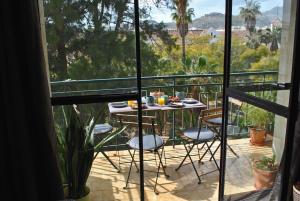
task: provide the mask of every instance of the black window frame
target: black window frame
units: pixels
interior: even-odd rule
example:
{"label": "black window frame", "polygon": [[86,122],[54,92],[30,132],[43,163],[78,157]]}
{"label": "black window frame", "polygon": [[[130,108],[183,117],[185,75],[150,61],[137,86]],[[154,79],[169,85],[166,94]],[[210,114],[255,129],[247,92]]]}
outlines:
{"label": "black window frame", "polygon": [[[298,110],[299,83],[300,81],[300,70],[294,67],[300,65],[300,57],[296,56],[295,52],[300,52],[299,39],[299,13],[300,8],[298,3],[297,7],[295,35],[294,42],[293,69],[291,84],[287,86],[290,90],[290,96],[289,107],[287,107],[265,100],[252,96],[246,93],[247,90],[260,90],[253,88],[242,90],[229,85],[230,79],[231,39],[232,11],[232,0],[226,0],[225,19],[224,73],[223,78],[223,111],[221,147],[221,152],[219,186],[219,194],[218,199],[219,201],[224,200],[225,174],[226,166],[226,152],[227,134],[229,97],[231,97],[264,109],[286,118],[287,118],[287,132],[285,146],[285,151],[283,156],[284,160],[284,164],[280,195],[280,200],[289,200],[288,196],[290,177],[290,172],[291,158],[293,147],[294,127],[297,117],[297,113],[292,111]],[[142,108],[141,97],[142,93],[141,78],[141,66],[142,66],[140,53],[139,4],[139,0],[134,0],[135,29],[136,45],[136,67],[137,91],[126,93],[117,94],[95,95],[69,96],[51,97],[51,102],[52,106],[57,106],[77,104],[84,104],[108,102],[135,100],[138,102],[138,116],[139,138],[139,146],[140,152],[139,156],[140,164],[140,200],[144,201],[144,163],[142,132]]]}
{"label": "black window frame", "polygon": [[135,18],[134,23],[135,28],[136,54],[136,67],[137,91],[130,92],[126,93],[103,94],[89,95],[82,95],[76,96],[78,95],[64,96],[57,96],[51,97],[51,102],[52,106],[58,106],[78,104],[86,104],[99,103],[110,102],[123,101],[136,100],[138,104],[138,108],[137,112],[138,116],[138,125],[139,147],[139,155],[140,165],[139,169],[140,179],[140,200],[143,201],[144,199],[144,162],[142,132],[142,101],[141,103],[142,90],[141,79],[142,75],[141,68],[142,62],[141,64],[140,43],[140,31],[139,26],[140,28],[139,13],[139,0],[134,0],[134,14]]}
{"label": "black window frame", "polygon": [[289,105],[288,107],[247,94],[250,91],[260,91],[269,86],[263,87],[265,86],[259,87],[255,86],[239,87],[230,86],[230,70],[231,58],[232,14],[232,0],[226,0],[225,19],[225,51],[224,55],[223,98],[223,116],[221,134],[222,132],[221,145],[221,155],[220,166],[221,168],[219,180],[219,196],[218,200],[220,201],[224,200],[225,175],[226,167],[226,154],[227,150],[226,146],[227,140],[228,113],[229,107],[229,97],[242,101],[276,114],[287,119],[286,136],[282,163],[282,174],[280,186],[280,192],[278,192],[279,200],[292,200],[291,191],[291,182],[290,173],[295,125],[297,118],[298,104],[300,76],[300,69],[298,68],[300,64],[300,57],[295,54],[300,51],[299,27],[300,11],[299,2],[297,3],[296,14],[293,57],[292,66],[291,82],[283,86],[270,86],[277,90],[283,90],[290,89],[290,94]]}

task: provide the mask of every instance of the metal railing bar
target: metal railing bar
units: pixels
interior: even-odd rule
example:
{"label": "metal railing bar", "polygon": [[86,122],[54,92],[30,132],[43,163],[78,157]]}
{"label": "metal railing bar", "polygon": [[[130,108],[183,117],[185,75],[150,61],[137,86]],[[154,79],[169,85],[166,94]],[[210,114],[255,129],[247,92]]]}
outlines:
{"label": "metal railing bar", "polygon": [[[128,77],[126,78],[109,78],[99,79],[79,80],[73,80],[55,81],[51,82],[52,87],[53,86],[63,84],[69,84],[80,83],[84,84],[101,82],[114,81],[118,82],[121,81],[137,81],[136,77]],[[224,74],[217,73],[215,74],[203,74],[183,75],[172,75],[154,76],[150,76],[140,78],[143,80],[147,80],[168,79],[172,81],[172,79],[189,78],[205,78],[209,77],[214,78],[218,77],[222,78]],[[264,71],[260,72],[251,72],[235,73],[231,73],[231,76],[234,77],[240,76],[240,77],[256,75],[264,76],[267,75],[276,75],[279,73],[276,71]]]}

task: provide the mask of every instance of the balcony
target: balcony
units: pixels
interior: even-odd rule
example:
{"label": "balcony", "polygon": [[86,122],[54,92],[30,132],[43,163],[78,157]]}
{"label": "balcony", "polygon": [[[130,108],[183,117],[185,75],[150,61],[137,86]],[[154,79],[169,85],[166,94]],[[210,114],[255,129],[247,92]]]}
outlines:
{"label": "balcony", "polygon": [[[167,169],[170,178],[166,180],[163,176],[159,176],[158,195],[153,192],[153,184],[155,181],[155,174],[147,171],[156,171],[156,166],[153,154],[145,154],[144,162],[145,166],[145,200],[217,200],[218,194],[219,173],[216,168],[213,162],[209,160],[209,154],[204,157],[204,165],[197,163],[197,169],[201,175],[202,183],[198,185],[196,176],[190,164],[185,165],[178,171],[173,170],[179,165],[186,153],[184,148],[175,136],[175,130],[179,128],[187,128],[193,123],[189,120],[193,119],[188,111],[182,111],[168,114],[167,117],[169,138],[169,143],[166,147]],[[229,113],[229,118],[234,124],[228,127],[229,144],[239,156],[239,158],[235,157],[231,152],[227,152],[226,177],[226,184],[225,195],[232,196],[242,195],[256,190],[254,186],[254,179],[252,171],[252,162],[256,159],[266,156],[270,157],[273,155],[272,146],[273,136],[269,134],[264,146],[256,146],[250,145],[249,131],[246,125],[251,124],[251,119],[247,119],[247,104],[241,106],[232,101]],[[121,172],[117,173],[110,164],[100,153],[95,160],[88,181],[88,185],[91,189],[90,198],[92,201],[101,200],[135,200],[139,198],[139,174],[134,171],[132,172],[128,190],[124,188],[130,162],[130,156],[126,148],[125,141],[119,140],[117,146],[117,151],[115,151],[116,145],[115,141],[109,144],[104,148],[105,152],[112,160],[116,165],[120,164]],[[163,91],[169,95],[174,95],[178,90],[187,92],[188,95],[204,103],[209,108],[222,107],[222,74],[201,74],[199,75],[182,75],[162,76],[142,77],[142,83],[144,83],[142,89],[144,95],[148,94],[152,91]],[[130,87],[131,82],[135,82],[135,78],[118,78],[114,79],[80,80],[72,80],[56,82],[52,82],[53,97],[93,94],[122,93],[131,92],[137,89]],[[248,86],[271,85],[276,83],[277,77],[277,72],[273,71],[266,71],[264,72],[258,72],[236,73],[232,74],[235,86]],[[107,105],[106,104],[96,104],[95,108],[102,108],[101,110],[105,115],[101,121],[106,121],[113,122],[109,114]],[[270,91],[257,92],[256,96],[262,96],[268,93],[272,93],[271,88]],[[195,161],[199,160],[196,149],[192,154]],[[216,157],[218,164],[220,161],[220,152],[217,152]],[[270,123],[271,133],[274,126],[274,121]],[[216,149],[219,142],[213,145],[212,150]],[[55,113],[59,113],[59,108],[55,108]],[[55,121],[60,121],[57,117]],[[95,89],[100,86],[100,89]]]}
{"label": "balcony", "polygon": [[[4,164],[0,182],[4,184],[3,193],[15,200],[74,200],[81,201],[88,197],[92,200],[230,200],[250,194],[260,194],[265,188],[280,200],[291,201],[292,191],[297,193],[300,165],[297,155],[300,151],[299,114],[299,59],[296,55],[299,51],[299,6],[296,0],[274,2],[259,0],[234,1],[228,0],[222,2],[182,0],[120,0],[60,1],[40,0],[27,3],[2,3],[0,7],[3,11],[2,64],[0,84],[3,122],[1,126],[1,145]],[[158,163],[152,152],[157,153],[163,142],[142,154],[142,117],[161,120],[152,114],[161,112],[164,122],[164,134],[170,139],[166,145],[166,168],[170,177],[159,176],[157,192],[153,191],[155,172]],[[131,130],[120,122],[107,106],[119,101],[139,118],[134,122],[135,130]],[[134,150],[139,150],[135,159],[139,165],[140,172],[132,172],[128,189],[124,189],[131,160],[126,142],[133,137],[124,132],[137,133]],[[218,111],[222,107],[222,128],[229,128],[219,133],[221,115],[217,116],[218,124],[213,128],[207,121],[201,125],[206,108]],[[111,124],[109,131],[102,132],[103,137],[112,140],[95,147],[94,124]],[[158,99],[159,106],[149,104],[141,109],[140,98],[158,90],[168,95]],[[205,129],[206,139],[192,137],[187,140],[189,133],[196,134],[195,129],[184,134],[184,130],[193,126]],[[262,142],[254,142],[251,126],[255,123],[263,126],[256,130],[262,131]],[[198,142],[208,146],[199,150],[195,149],[179,171],[175,170],[192,147],[198,148]],[[267,187],[258,184],[258,180],[266,177],[257,174],[257,169],[270,173],[272,181],[267,181]],[[211,152],[198,164],[199,157],[211,148],[217,159],[210,161]],[[176,92],[197,100],[188,99],[176,104],[179,97]],[[170,95],[174,105],[165,105]],[[119,130],[118,136],[127,138],[109,138]],[[134,101],[138,102],[131,108],[126,104]],[[198,104],[202,107],[192,108],[189,104]],[[148,137],[145,145],[156,138]],[[151,107],[158,107],[158,110],[146,111]],[[201,181],[195,176],[198,171],[201,175]],[[248,8],[251,3],[254,7],[250,13]],[[219,163],[221,167],[220,174],[216,168]],[[277,180],[273,189],[275,175]],[[223,146],[218,149],[221,140]],[[257,163],[260,157],[266,157]]]}
{"label": "balcony", "polygon": [[[205,175],[201,177],[203,182],[199,185],[197,179],[191,165],[186,165],[178,171],[174,170],[179,164],[186,153],[182,145],[176,145],[174,149],[172,146],[166,146],[167,170],[170,176],[168,180],[162,175],[159,179],[159,184],[158,189],[160,193],[159,195],[154,194],[152,185],[155,181],[155,173],[145,172],[145,200],[157,200],[161,201],[168,200],[178,201],[189,200],[217,200],[218,196],[218,190],[219,174],[213,162],[209,160],[209,156],[204,157],[204,164],[200,165],[196,162],[199,173]],[[93,201],[126,200],[139,200],[139,174],[133,171],[129,185],[129,189],[123,190],[128,170],[130,158],[127,151],[120,151],[121,168],[121,172],[117,173],[111,166],[103,156],[98,156],[94,162],[87,185],[91,187],[90,200]],[[249,145],[249,138],[237,139],[232,139],[228,142],[239,155],[238,159],[232,154],[227,155],[226,192],[227,195],[232,195],[246,193],[255,190],[254,185],[254,179],[252,171],[252,162],[254,158],[258,158],[262,156],[271,156],[272,152],[271,143],[272,140],[270,136],[265,145],[260,147]],[[152,154],[145,154],[145,169],[155,171],[155,161]],[[115,155],[115,151],[109,151],[109,155],[117,164],[119,159]],[[197,161],[198,156],[195,150],[193,158]],[[216,159],[219,161],[219,152]]]}

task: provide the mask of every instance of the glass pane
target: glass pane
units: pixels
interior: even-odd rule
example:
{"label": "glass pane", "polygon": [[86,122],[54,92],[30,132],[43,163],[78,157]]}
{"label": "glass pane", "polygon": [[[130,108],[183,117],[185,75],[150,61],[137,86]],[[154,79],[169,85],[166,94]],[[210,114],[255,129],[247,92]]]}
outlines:
{"label": "glass pane", "polygon": [[244,196],[250,195],[249,193],[257,192],[268,188],[272,188],[275,177],[277,173],[278,167],[281,162],[286,133],[286,119],[249,104],[238,101],[234,99],[230,99],[228,134],[228,142],[226,158],[225,181],[225,198],[229,200],[236,200]]}
{"label": "glass pane", "polygon": [[[142,75],[143,96],[155,95],[153,96],[167,95],[170,103],[180,104],[179,97],[192,99],[203,103],[205,107],[213,108],[221,106],[224,51],[224,11],[225,1],[214,2],[191,0],[185,8],[188,20],[180,19],[178,6],[172,3],[185,1],[172,1],[166,0],[150,1],[140,1],[140,8],[144,9],[141,18],[141,51],[143,70]],[[166,160],[166,172],[171,176],[166,179],[161,170],[159,175],[157,189],[160,194],[154,197],[152,185],[145,185],[145,200],[217,200],[218,192],[218,180],[219,174],[213,161],[209,160],[209,153],[203,159],[204,164],[198,163],[199,159],[204,153],[206,147],[200,150],[202,144],[194,147],[191,153],[191,157],[202,180],[199,186],[198,179],[189,158],[184,161],[184,165],[175,171],[183,160],[187,153],[183,143],[182,135],[184,130],[198,126],[198,118],[201,110],[192,104],[184,103],[183,107],[172,108],[167,106],[162,106],[160,111],[156,113],[160,118],[164,136],[169,138],[164,148]],[[145,183],[150,184],[155,182],[153,173],[145,171]],[[151,169],[155,164],[151,161],[147,161],[153,154],[145,154],[145,168]],[[148,115],[154,114],[148,111]]]}
{"label": "glass pane", "polygon": [[[265,1],[261,0],[254,1],[246,0],[248,1],[233,0],[232,24],[231,61],[231,67],[230,86],[233,87],[239,86],[238,90],[246,90],[241,86],[247,86],[247,92],[253,92],[257,89],[254,86],[251,90],[250,86],[265,85],[267,88],[271,86],[274,89],[266,89],[265,91],[271,91],[273,98],[262,96],[261,93],[249,93],[252,95],[286,106],[288,105],[289,97],[288,87],[283,84],[290,83],[291,79],[292,63],[294,37],[295,23],[295,7],[296,1],[288,0]],[[277,85],[277,90],[273,87]],[[280,98],[284,95],[284,99]]]}
{"label": "glass pane", "polygon": [[[134,156],[137,166],[133,165],[128,185],[129,189],[123,189],[126,185],[126,180],[129,170],[131,159],[126,143],[131,139],[131,135],[136,129],[128,129],[122,130],[125,125],[121,124],[118,118],[113,115],[108,108],[108,102],[101,104],[92,104],[78,105],[74,111],[73,106],[57,106],[53,108],[54,114],[55,127],[57,138],[58,158],[60,170],[65,189],[65,198],[73,198],[77,199],[85,195],[86,191],[84,190],[86,185],[90,191],[88,194],[90,200],[139,200],[140,196],[139,189],[139,179],[140,173],[136,171],[139,166],[139,153],[135,152]],[[83,180],[83,185],[76,190],[71,188],[68,196],[68,184],[77,182],[81,184]],[[93,117],[96,124],[90,127]],[[93,131],[89,137],[89,130]],[[76,175],[72,175],[72,173],[76,172]]]}
{"label": "glass pane", "polygon": [[135,43],[134,14],[133,1],[82,1],[78,0],[72,1],[56,1],[44,0],[45,26],[48,55],[49,73],[51,82],[52,96],[59,96],[96,94],[119,93],[129,92],[136,89],[136,66]]}

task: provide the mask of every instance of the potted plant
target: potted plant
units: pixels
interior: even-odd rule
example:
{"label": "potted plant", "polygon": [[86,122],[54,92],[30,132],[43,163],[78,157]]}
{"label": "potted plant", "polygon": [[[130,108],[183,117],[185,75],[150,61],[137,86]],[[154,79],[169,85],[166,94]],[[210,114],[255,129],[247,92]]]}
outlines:
{"label": "potted plant", "polygon": [[265,156],[258,160],[255,160],[253,163],[253,170],[255,181],[255,186],[257,190],[268,188],[272,187],[273,184],[278,170],[278,166],[276,163],[275,157],[273,154],[273,157],[267,157]]}
{"label": "potted plant", "polygon": [[296,182],[293,187],[293,200],[296,201],[300,201],[300,182]]}
{"label": "potted plant", "polygon": [[77,106],[73,104],[73,107],[68,107],[67,111],[63,110],[64,115],[65,119],[65,127],[58,130],[57,135],[58,152],[60,170],[64,184],[65,188],[65,197],[67,198],[81,200],[88,200],[89,189],[86,185],[87,180],[91,169],[94,158],[94,150],[98,150],[115,137],[120,134],[125,130],[125,127],[110,133],[97,144],[94,144],[93,139],[93,131],[96,121],[94,118],[90,118],[89,120],[85,121],[83,115],[81,115],[79,110]]}
{"label": "potted plant", "polygon": [[253,106],[249,106],[248,108],[247,117],[248,122],[250,122],[249,128],[250,138],[250,143],[254,145],[261,146],[263,146],[266,138],[267,130],[269,126],[274,120],[274,115],[271,113],[267,111],[257,107]]}

